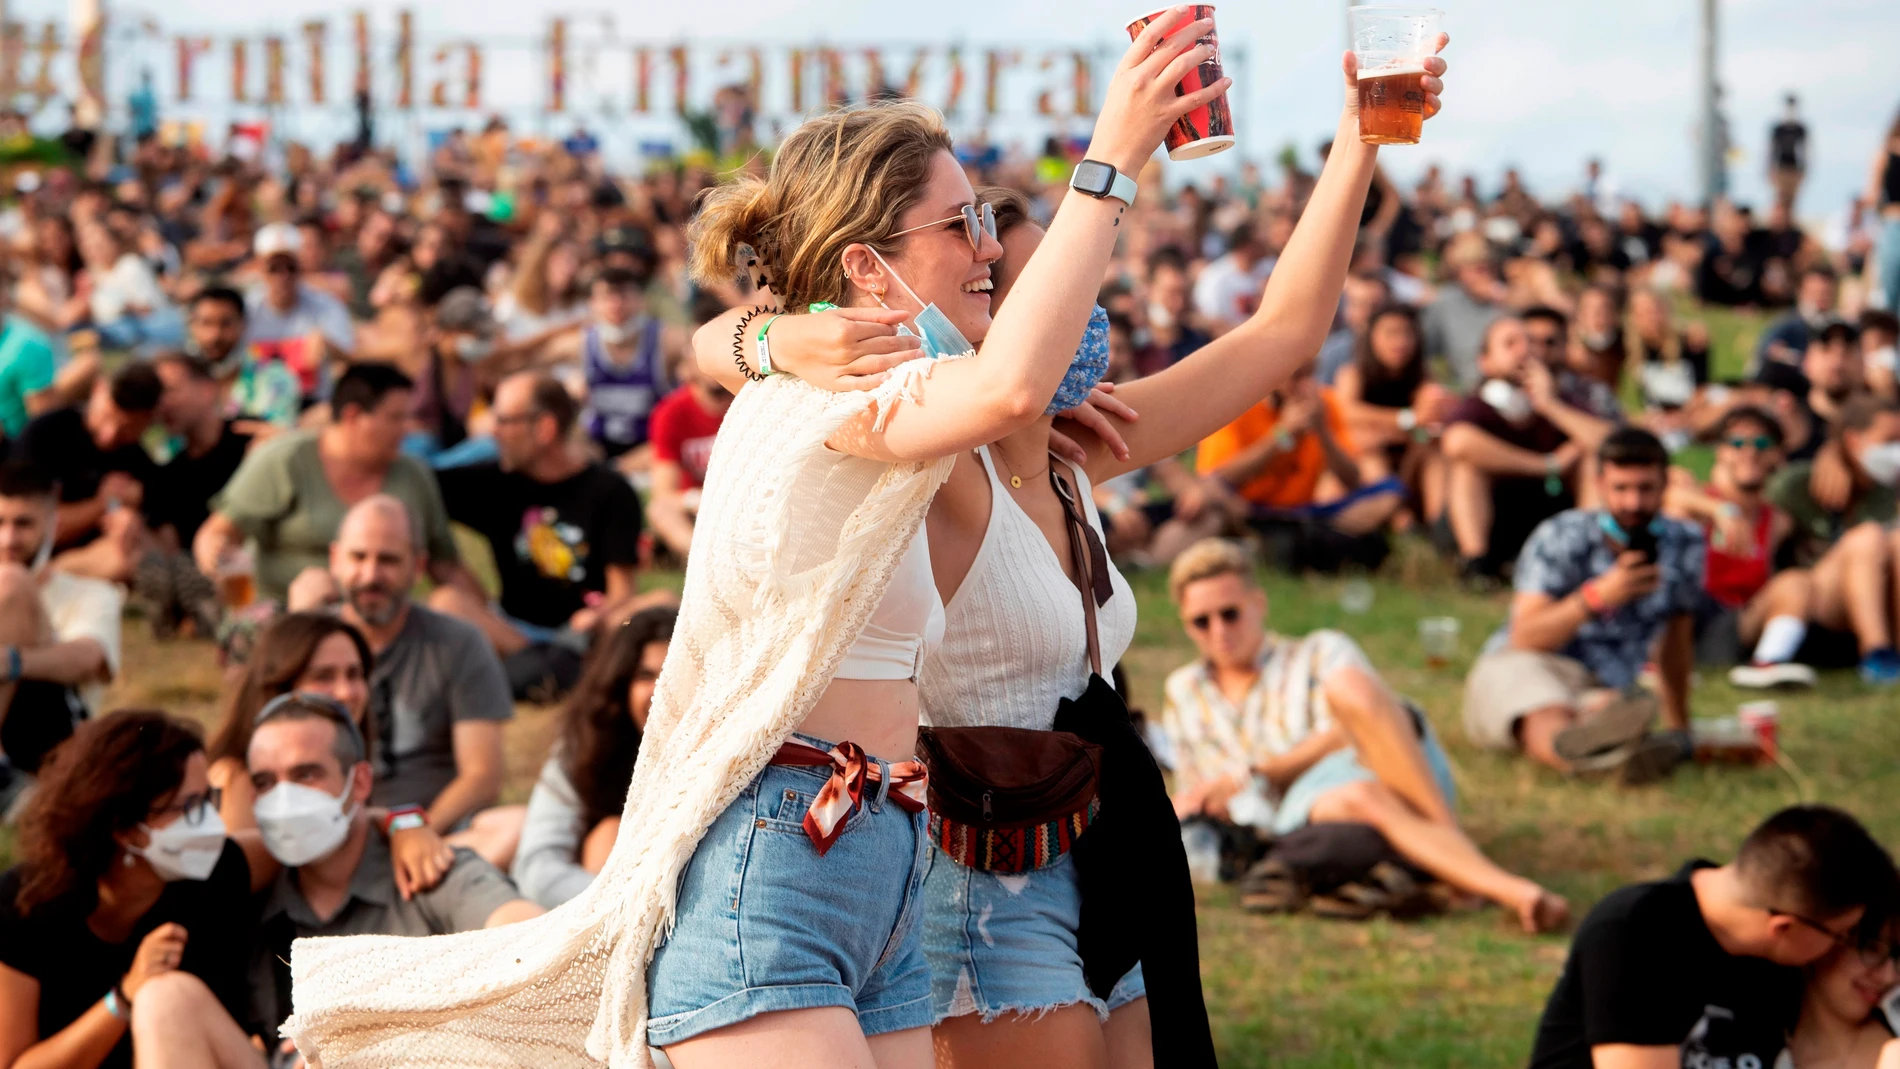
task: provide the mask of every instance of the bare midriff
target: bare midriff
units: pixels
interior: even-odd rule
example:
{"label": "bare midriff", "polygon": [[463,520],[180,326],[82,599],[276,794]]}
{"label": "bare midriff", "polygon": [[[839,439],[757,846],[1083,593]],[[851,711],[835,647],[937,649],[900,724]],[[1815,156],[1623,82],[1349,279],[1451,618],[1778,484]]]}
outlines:
{"label": "bare midriff", "polygon": [[913,680],[872,680],[834,679],[798,728],[801,733],[835,743],[849,741],[857,743],[868,754],[888,763],[913,759],[920,714],[919,688]]}

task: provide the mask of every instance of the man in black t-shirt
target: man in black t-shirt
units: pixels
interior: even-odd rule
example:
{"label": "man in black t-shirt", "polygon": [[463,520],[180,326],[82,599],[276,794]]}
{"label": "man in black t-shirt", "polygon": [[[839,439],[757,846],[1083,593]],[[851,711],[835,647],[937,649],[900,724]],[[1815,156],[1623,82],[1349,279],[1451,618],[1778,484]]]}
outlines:
{"label": "man in black t-shirt", "polygon": [[1669,880],[1625,887],[1605,898],[1584,920],[1540,1023],[1530,1061],[1531,1069],[1691,1069],[1773,1067],[1799,1014],[1803,967],[1841,945],[1856,945],[1866,905],[1894,895],[1897,881],[1892,860],[1852,816],[1825,806],[1797,806],[1778,812],[1750,834],[1728,866],[1693,860]]}
{"label": "man in black t-shirt", "polygon": [[225,397],[210,364],[198,357],[175,353],[159,358],[154,365],[165,388],[158,413],[163,426],[180,441],[176,454],[150,476],[143,506],[144,518],[154,537],[142,557],[132,585],[161,635],[169,634],[182,620],[191,619],[204,637],[216,632],[219,616],[217,592],[210,578],[200,573],[189,551],[194,538],[209,514],[209,501],[222,490],[246,455],[254,436],[239,431],[224,415]]}
{"label": "man in black t-shirt", "polygon": [[1786,209],[1793,210],[1806,170],[1808,129],[1799,117],[1797,96],[1791,93],[1786,96],[1786,110],[1783,119],[1770,130],[1769,176],[1776,193],[1777,202]]}
{"label": "man in black t-shirt", "polygon": [[14,456],[49,474],[60,485],[54,567],[74,574],[117,582],[128,582],[150,538],[139,514],[156,467],[139,442],[156,415],[164,387],[151,363],[134,362],[97,381],[85,404],[51,411],[29,422],[16,444]]}
{"label": "man in black t-shirt", "polygon": [[642,526],[640,502],[625,478],[584,458],[571,440],[579,406],[558,381],[542,372],[522,372],[505,379],[497,388],[493,408],[499,462],[444,470],[437,474],[450,518],[479,532],[490,545],[502,585],[498,607],[482,593],[459,585],[438,588],[429,600],[432,608],[477,625],[505,659],[542,646],[583,653],[600,625],[616,623],[651,600],[638,595],[639,540]]}

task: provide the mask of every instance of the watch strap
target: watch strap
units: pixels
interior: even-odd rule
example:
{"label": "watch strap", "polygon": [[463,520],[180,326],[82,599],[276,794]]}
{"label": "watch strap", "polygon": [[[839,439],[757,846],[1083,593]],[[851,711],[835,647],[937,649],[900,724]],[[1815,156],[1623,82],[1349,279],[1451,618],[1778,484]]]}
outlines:
{"label": "watch strap", "polygon": [[422,806],[415,804],[405,804],[390,808],[384,819],[384,830],[386,835],[401,831],[413,830],[427,826],[426,814]]}

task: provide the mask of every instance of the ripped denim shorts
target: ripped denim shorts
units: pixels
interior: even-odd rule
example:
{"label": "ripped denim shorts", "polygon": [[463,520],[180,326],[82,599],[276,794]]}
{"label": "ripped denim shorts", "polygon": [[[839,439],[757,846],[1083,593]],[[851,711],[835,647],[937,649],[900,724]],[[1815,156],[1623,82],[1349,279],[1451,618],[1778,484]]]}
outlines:
{"label": "ripped denim shorts", "polygon": [[1008,1012],[1033,1016],[1076,1003],[1088,1003],[1104,1021],[1110,1012],[1145,996],[1145,986],[1139,964],[1119,980],[1106,999],[1095,998],[1085,981],[1077,942],[1081,897],[1072,856],[1067,854],[1051,866],[1018,874],[993,874],[962,866],[933,845],[923,883],[924,951],[930,969],[933,1007],[936,1021],[976,1013],[987,1023]]}

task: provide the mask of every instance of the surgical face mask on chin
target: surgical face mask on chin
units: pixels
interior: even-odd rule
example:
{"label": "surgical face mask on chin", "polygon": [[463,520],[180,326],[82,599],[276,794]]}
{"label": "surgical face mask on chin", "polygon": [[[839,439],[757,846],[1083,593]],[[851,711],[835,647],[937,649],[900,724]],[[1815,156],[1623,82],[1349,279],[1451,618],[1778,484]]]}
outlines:
{"label": "surgical face mask on chin", "polygon": [[202,881],[210,876],[222,854],[227,835],[226,828],[217,811],[208,809],[197,825],[189,825],[183,815],[164,827],[154,829],[142,824],[149,837],[143,848],[126,847],[128,852],[144,858],[160,878],[167,882],[182,880]]}
{"label": "surgical face mask on chin", "polygon": [[1175,321],[1173,313],[1163,304],[1159,302],[1150,302],[1147,309],[1147,320],[1153,327],[1164,330],[1171,328]]}
{"label": "surgical face mask on chin", "polygon": [[1867,447],[1860,452],[1856,458],[1862,468],[1872,480],[1885,487],[1900,485],[1900,442],[1886,442]]}
{"label": "surgical face mask on chin", "polygon": [[620,345],[631,339],[638,333],[639,317],[635,316],[618,323],[596,324],[596,331],[601,341],[608,345]]}
{"label": "surgical face mask on chin", "polygon": [[493,343],[487,339],[470,336],[465,336],[457,339],[456,354],[462,362],[471,364],[483,362],[493,353]]}
{"label": "surgical face mask on chin", "polygon": [[1093,389],[1107,371],[1109,360],[1109,326],[1107,310],[1098,304],[1094,308],[1080,344],[1065,375],[1044,414],[1055,415],[1075,408],[1087,401]]}
{"label": "surgical face mask on chin", "polygon": [[[914,330],[901,323],[897,329],[899,333],[919,337],[924,353],[934,359],[947,359],[974,355],[975,348],[934,302],[926,305],[876,250],[872,248],[871,253],[904,291],[922,310],[913,316]],[[879,305],[889,308],[879,296]]]}
{"label": "surgical face mask on chin", "polygon": [[1529,397],[1522,389],[1509,381],[1494,378],[1484,382],[1479,392],[1480,399],[1497,411],[1501,417],[1513,424],[1521,424],[1529,420],[1533,413]]}
{"label": "surgical face mask on chin", "polygon": [[276,786],[257,799],[254,810],[262,839],[271,856],[289,868],[301,866],[333,853],[348,836],[355,809],[345,810],[342,798],[310,786],[285,782]]}

